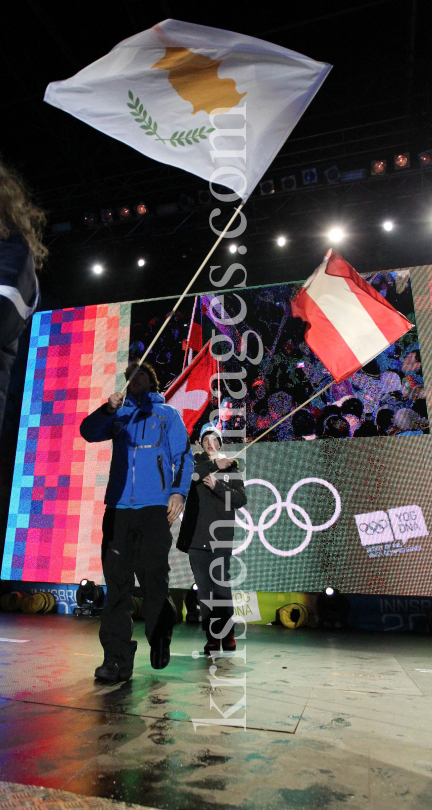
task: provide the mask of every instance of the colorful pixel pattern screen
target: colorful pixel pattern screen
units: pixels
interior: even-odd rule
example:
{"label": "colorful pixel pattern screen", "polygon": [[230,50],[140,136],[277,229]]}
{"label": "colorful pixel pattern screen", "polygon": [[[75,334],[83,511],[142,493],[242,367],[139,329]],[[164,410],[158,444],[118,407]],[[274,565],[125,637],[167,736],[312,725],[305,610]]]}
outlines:
{"label": "colorful pixel pattern screen", "polygon": [[128,355],[130,305],[116,304],[37,313],[33,320],[4,556],[2,570],[2,578],[28,581],[77,582],[90,571],[100,573],[100,524],[111,451],[107,444],[89,445],[82,440],[78,430],[82,419],[112,392],[114,376],[123,371]]}
{"label": "colorful pixel pattern screen", "polygon": [[[277,436],[277,442],[258,444],[247,453],[245,474],[249,501],[236,528],[235,556],[247,564],[247,578],[241,587],[256,590],[319,590],[330,581],[347,592],[432,595],[429,572],[432,564],[431,528],[432,442],[426,417],[431,413],[432,375],[432,266],[410,269],[414,310],[422,370],[421,380],[415,389],[425,400],[423,417],[412,396],[408,403],[420,427],[365,435],[349,443],[342,438],[307,441],[295,435]],[[147,343],[146,322],[154,331],[157,306],[163,316],[172,304],[163,300],[142,302],[138,311],[134,302],[37,313],[33,319],[6,540],[1,578],[29,582],[78,583],[84,576],[102,583],[100,556],[102,514],[111,454],[110,442],[86,443],[78,433],[82,419],[123,386],[125,366],[135,341]],[[275,385],[264,398],[250,377],[248,440],[261,425],[251,417],[267,418]],[[172,587],[190,587],[192,577],[187,556],[173,548],[170,558]],[[252,315],[258,321],[257,309],[268,307],[270,293],[274,297],[282,285],[261,289],[259,302],[255,291],[243,290]],[[152,356],[165,386],[174,371],[170,345]],[[192,309],[192,297],[178,323],[173,325],[168,340],[183,345]],[[393,369],[382,373],[393,378],[407,374],[392,354]],[[392,394],[407,411],[403,390]],[[277,322],[269,338],[277,342]],[[261,368],[253,373],[260,379],[266,375]],[[284,369],[288,362],[283,356],[278,366]],[[237,576],[237,560],[233,559],[233,574]],[[285,356],[292,357],[290,341]],[[288,394],[293,401],[297,388]],[[352,391],[339,393],[352,398]]]}

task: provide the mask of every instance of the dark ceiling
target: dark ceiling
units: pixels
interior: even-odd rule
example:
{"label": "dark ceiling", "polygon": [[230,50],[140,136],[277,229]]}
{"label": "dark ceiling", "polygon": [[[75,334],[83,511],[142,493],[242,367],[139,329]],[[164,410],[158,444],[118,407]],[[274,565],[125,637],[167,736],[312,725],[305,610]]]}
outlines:
{"label": "dark ceiling", "polygon": [[[333,223],[345,226],[348,236],[340,251],[360,271],[432,263],[432,171],[420,168],[417,153],[432,148],[428,0],[380,0],[342,4],[340,0],[251,3],[247,1],[209,3],[168,0],[92,0],[58,4],[49,0],[22,0],[3,9],[0,106],[2,119],[0,147],[4,160],[18,168],[50,217],[46,235],[51,254],[43,280],[46,305],[58,307],[177,294],[181,292],[215,240],[207,222],[211,207],[198,204],[198,192],[206,189],[205,182],[190,174],[157,163],[42,101],[49,82],[67,78],[108,52],[116,43],[169,17],[199,24],[228,29],[263,38],[333,65],[332,72],[264,177],[274,181],[275,194],[262,196],[258,186],[247,205],[248,228],[246,233],[248,285],[301,279],[310,274],[329,245],[325,234]],[[83,214],[144,201],[150,213],[140,221],[116,222],[86,231],[83,224]],[[329,185],[323,172],[335,164],[341,172],[364,169],[365,178]],[[183,194],[191,200],[170,216],[155,215],[158,205],[178,202]],[[393,155],[409,151],[412,166],[402,171],[394,170]],[[388,161],[385,177],[370,177],[370,162],[378,158]],[[301,170],[312,166],[317,169],[318,183],[303,187]],[[226,245],[218,249],[212,262],[223,266],[228,261]],[[294,174],[298,188],[283,192],[281,179]],[[380,228],[384,217],[394,218],[396,229],[389,235]],[[106,267],[103,276],[93,276],[90,265],[98,260]],[[209,289],[208,270],[204,272],[195,289]],[[283,250],[275,245],[275,237],[282,232],[289,239]],[[55,225],[69,221],[71,231],[55,234]],[[139,270],[136,263],[139,256],[145,257],[146,266]]]}

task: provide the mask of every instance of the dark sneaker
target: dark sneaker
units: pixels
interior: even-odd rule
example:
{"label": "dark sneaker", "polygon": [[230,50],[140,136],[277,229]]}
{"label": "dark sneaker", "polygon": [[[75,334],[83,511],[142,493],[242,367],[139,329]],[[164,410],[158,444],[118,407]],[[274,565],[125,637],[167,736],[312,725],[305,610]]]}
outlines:
{"label": "dark sneaker", "polygon": [[151,665],[153,669],[164,669],[169,664],[170,658],[170,641],[172,640],[167,637],[162,636],[151,645],[150,658]]}
{"label": "dark sneaker", "polygon": [[213,640],[209,641],[208,639],[204,647],[204,654],[208,656],[211,656],[212,654],[220,651],[220,641],[218,640]]}
{"label": "dark sneaker", "polygon": [[229,634],[222,639],[222,650],[228,652],[232,652],[236,651],[236,643],[234,635],[234,632],[230,632]]}
{"label": "dark sneaker", "polygon": [[132,669],[128,669],[119,666],[118,662],[108,661],[104,660],[103,664],[96,668],[94,675],[96,679],[115,683],[122,680],[129,680],[132,675]]}

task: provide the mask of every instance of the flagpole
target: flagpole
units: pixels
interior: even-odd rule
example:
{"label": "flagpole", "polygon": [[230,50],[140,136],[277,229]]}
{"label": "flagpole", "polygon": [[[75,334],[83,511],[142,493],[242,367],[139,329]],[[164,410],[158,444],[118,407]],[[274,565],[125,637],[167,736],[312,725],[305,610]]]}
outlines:
{"label": "flagpole", "polygon": [[191,280],[181,295],[163,324],[151,342],[123,387],[120,393],[123,394],[126,390],[131,380],[135,375],[171,319],[192,286],[200,274],[202,270],[229,228],[236,217],[240,212],[246,202],[244,200],[238,207],[223,230]]}
{"label": "flagpole", "polygon": [[299,410],[300,410],[319,396],[334,384],[335,384],[335,380],[333,378],[332,381],[319,391],[303,403],[287,414],[275,423],[263,433],[258,437],[251,442],[247,444],[236,454],[230,458],[234,459],[244,452],[261,439],[267,434]]}
{"label": "flagpole", "polygon": [[192,315],[187,338],[186,342],[186,346],[183,364],[182,371],[183,372],[185,368],[189,346],[190,339],[192,331],[195,314],[197,304],[198,296],[195,297]]}

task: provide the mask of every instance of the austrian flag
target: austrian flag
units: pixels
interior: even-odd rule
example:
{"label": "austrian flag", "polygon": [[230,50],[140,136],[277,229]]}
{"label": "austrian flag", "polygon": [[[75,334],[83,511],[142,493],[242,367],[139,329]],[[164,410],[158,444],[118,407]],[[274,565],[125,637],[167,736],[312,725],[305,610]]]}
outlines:
{"label": "austrian flag", "polygon": [[308,323],[305,338],[307,344],[318,357],[337,382],[345,380],[395,342],[413,326],[402,314],[397,311],[335,251],[330,250],[323,262],[306,282],[292,302],[292,314]]}

